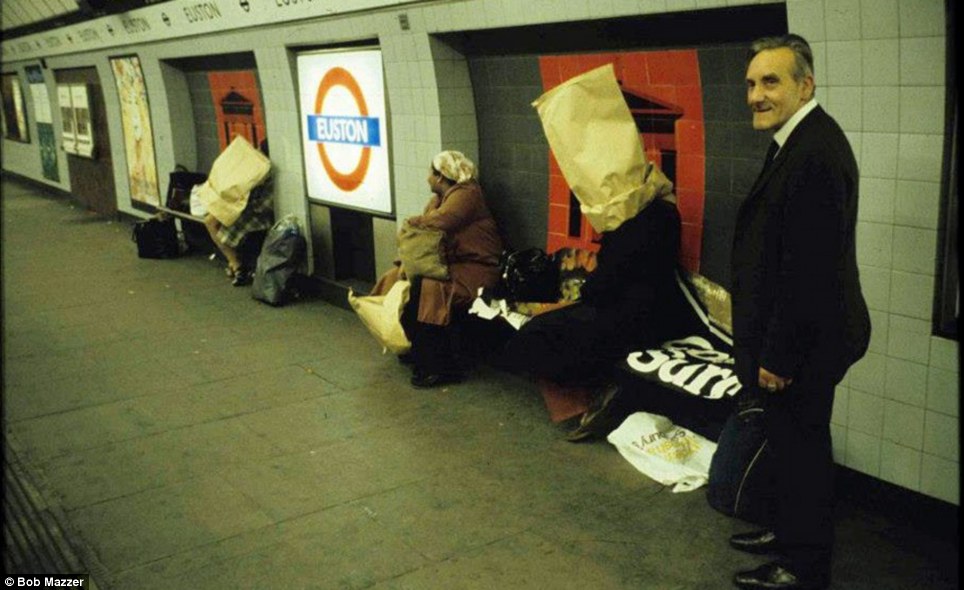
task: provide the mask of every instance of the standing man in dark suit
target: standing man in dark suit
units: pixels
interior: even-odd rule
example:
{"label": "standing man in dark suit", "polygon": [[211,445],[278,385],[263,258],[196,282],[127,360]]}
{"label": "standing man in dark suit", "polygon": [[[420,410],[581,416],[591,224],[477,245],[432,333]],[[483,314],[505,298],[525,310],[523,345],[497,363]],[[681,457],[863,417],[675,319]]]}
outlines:
{"label": "standing man in dark suit", "polygon": [[738,375],[746,390],[756,390],[764,399],[768,443],[775,458],[779,505],[772,530],[734,535],[729,542],[738,549],[754,553],[781,555],[781,559],[736,575],[733,582],[740,588],[819,589],[829,586],[833,533],[833,464],[830,428],[834,391],[849,367],[865,353],[870,335],[869,314],[860,288],[855,249],[855,231],[858,201],[858,170],[852,150],[841,128],[815,101],[812,51],[804,38],[792,34],[755,41],[748,55],[746,82],[754,129],[774,133],[764,168],[738,212],[732,257],[734,353]]}

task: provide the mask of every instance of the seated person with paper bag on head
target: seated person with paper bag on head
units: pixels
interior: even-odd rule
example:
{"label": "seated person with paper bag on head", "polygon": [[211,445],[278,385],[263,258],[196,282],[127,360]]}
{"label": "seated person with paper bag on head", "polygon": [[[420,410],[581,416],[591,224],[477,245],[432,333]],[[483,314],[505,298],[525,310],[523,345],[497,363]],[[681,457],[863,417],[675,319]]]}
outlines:
{"label": "seated person with paper bag on head", "polygon": [[[480,288],[494,286],[499,280],[499,258],[502,251],[502,242],[494,219],[486,204],[474,164],[459,151],[442,151],[433,159],[427,180],[433,194],[422,214],[407,219],[399,235],[399,261],[379,279],[371,295],[386,294],[399,279],[411,280],[410,298],[401,316],[401,323],[412,345],[411,351],[401,359],[413,364],[412,384],[418,387],[430,387],[460,380],[463,376],[453,348],[451,326],[462,318]],[[426,249],[439,253],[442,260],[427,265]],[[441,235],[433,239],[432,230]]]}
{"label": "seated person with paper bag on head", "polygon": [[582,416],[579,427],[568,436],[569,440],[581,440],[593,434],[591,421],[600,405],[612,399],[610,372],[630,351],[656,344],[676,335],[682,326],[683,304],[675,279],[680,238],[680,219],[672,184],[659,168],[645,159],[638,131],[616,81],[611,64],[572,79],[550,91],[534,102],[551,148],[568,183],[593,227],[602,234],[596,268],[583,284],[580,302],[539,315],[527,322],[508,343],[504,354],[509,365],[559,384],[589,386],[594,390],[595,402]]}
{"label": "seated person with paper bag on head", "polygon": [[236,136],[229,145],[214,162],[207,181],[199,187],[197,196],[207,213],[204,218],[205,225],[212,239],[227,261],[226,271],[235,286],[250,285],[253,268],[246,268],[238,250],[244,238],[252,232],[269,229],[273,224],[274,215],[269,186],[264,182],[270,174],[271,163],[267,156],[267,140],[261,142],[261,151],[256,150],[243,136]]}

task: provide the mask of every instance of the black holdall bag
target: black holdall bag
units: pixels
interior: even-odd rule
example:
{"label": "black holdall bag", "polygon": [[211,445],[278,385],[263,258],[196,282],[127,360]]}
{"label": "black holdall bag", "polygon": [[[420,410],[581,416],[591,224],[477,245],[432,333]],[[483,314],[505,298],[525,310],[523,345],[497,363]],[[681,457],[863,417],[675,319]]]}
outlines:
{"label": "black holdall bag", "polygon": [[740,399],[738,403],[738,410],[727,419],[717,442],[717,448],[711,460],[707,491],[707,500],[711,507],[724,514],[763,526],[770,526],[776,510],[776,502],[773,457],[768,448],[764,422],[764,409],[760,403]]}
{"label": "black holdall bag", "polygon": [[176,258],[180,252],[176,226],[173,217],[155,217],[149,219],[136,222],[133,227],[132,234],[132,239],[137,245],[138,254],[139,258],[158,259]]}
{"label": "black holdall bag", "polygon": [[501,288],[500,297],[516,302],[557,302],[560,297],[560,273],[558,261],[539,247],[511,252],[503,252],[501,263]]}

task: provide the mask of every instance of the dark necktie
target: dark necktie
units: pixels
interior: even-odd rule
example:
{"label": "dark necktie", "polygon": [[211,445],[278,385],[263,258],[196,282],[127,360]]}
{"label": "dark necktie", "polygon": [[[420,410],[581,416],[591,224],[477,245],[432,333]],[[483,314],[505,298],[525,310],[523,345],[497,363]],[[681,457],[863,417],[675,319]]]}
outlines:
{"label": "dark necktie", "polygon": [[770,144],[766,153],[763,171],[765,172],[771,165],[779,149],[779,145],[774,139]]}

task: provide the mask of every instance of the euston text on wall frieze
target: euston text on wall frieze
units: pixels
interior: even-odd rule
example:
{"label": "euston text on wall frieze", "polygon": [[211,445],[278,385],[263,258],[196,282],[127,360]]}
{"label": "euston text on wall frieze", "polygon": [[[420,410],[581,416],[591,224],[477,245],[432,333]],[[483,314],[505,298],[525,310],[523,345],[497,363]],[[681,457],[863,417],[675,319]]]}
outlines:
{"label": "euston text on wall frieze", "polygon": [[147,32],[151,30],[149,22],[144,17],[123,17],[121,22],[125,30],[128,34],[133,34]]}
{"label": "euston text on wall frieze", "polygon": [[219,9],[216,3],[212,2],[208,2],[187,6],[183,8],[185,15],[189,23],[214,20],[222,18],[222,14]]}

